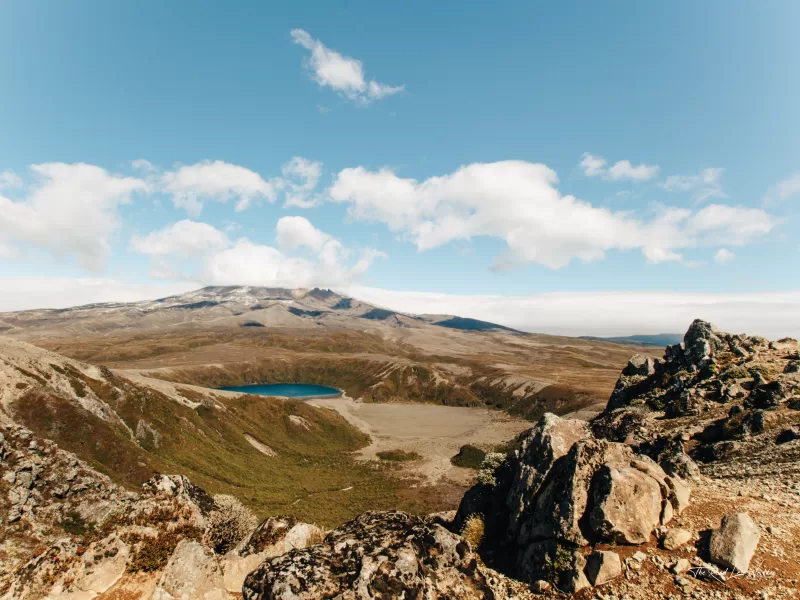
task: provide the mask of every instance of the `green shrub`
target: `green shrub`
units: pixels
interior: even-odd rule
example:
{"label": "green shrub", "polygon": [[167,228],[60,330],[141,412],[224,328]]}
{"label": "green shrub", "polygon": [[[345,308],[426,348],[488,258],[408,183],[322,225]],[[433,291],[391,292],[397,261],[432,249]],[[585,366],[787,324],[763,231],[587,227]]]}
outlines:
{"label": "green shrub", "polygon": [[462,446],[457,454],[451,458],[450,462],[454,465],[460,467],[474,469],[480,469],[482,465],[487,453],[483,450],[471,444],[467,444]]}
{"label": "green shrub", "polygon": [[418,453],[414,451],[409,452],[399,449],[377,452],[376,454],[381,460],[397,462],[404,462],[420,460],[423,457]]}

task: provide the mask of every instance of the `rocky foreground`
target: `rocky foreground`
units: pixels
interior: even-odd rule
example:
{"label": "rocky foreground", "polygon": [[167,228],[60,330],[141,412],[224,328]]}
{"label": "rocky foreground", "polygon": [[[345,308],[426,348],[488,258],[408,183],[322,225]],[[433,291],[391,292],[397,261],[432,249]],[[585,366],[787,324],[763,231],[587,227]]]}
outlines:
{"label": "rocky foreground", "polygon": [[681,345],[669,347],[662,360],[635,356],[624,370],[605,411],[590,423],[548,414],[520,438],[509,456],[489,454],[475,486],[466,493],[456,513],[419,517],[398,511],[368,512],[327,533],[314,526],[275,516],[259,524],[234,497],[210,496],[181,476],[156,476],[137,493],[124,490],[73,456],[17,425],[3,428],[0,449],[4,521],[0,546],[0,598],[110,599],[354,599],[497,599],[545,597],[610,598],[798,598],[800,532],[800,343],[789,339],[772,342],[756,337],[724,334],[703,321],[694,322]]}

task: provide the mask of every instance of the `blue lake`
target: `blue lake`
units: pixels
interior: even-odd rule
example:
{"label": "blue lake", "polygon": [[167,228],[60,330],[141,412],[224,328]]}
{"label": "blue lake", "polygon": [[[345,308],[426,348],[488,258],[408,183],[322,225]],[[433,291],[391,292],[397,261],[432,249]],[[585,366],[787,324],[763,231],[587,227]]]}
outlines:
{"label": "blue lake", "polygon": [[288,383],[283,383],[279,384],[257,384],[227,387],[217,388],[221,390],[239,392],[264,396],[276,396],[296,398],[308,398],[326,396],[338,396],[342,394],[338,389],[326,386],[314,384]]}

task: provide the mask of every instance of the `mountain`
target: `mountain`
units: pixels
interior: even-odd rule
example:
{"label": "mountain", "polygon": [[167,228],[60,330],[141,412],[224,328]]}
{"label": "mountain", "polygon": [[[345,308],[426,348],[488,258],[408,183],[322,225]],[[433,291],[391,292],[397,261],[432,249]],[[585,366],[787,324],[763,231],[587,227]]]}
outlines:
{"label": "mountain", "polygon": [[606,341],[616,343],[637,345],[644,346],[664,347],[675,344],[681,343],[683,339],[683,334],[673,333],[663,333],[659,334],[649,334],[625,336],[609,337],[581,336],[581,339]]}
{"label": "mountain", "polygon": [[446,315],[415,316],[379,307],[326,290],[315,288],[311,290],[236,286],[210,286],[189,293],[151,301],[93,304],[64,309],[42,309],[0,314],[0,335],[28,337],[118,334],[122,332],[140,332],[200,329],[219,330],[241,327],[315,328],[324,327],[359,329],[369,327],[369,321],[389,327],[423,328],[437,326],[469,331],[515,331],[509,328],[487,322]]}
{"label": "mountain", "polygon": [[350,397],[377,402],[408,400],[466,406],[487,406],[504,409],[514,414],[534,418],[546,410],[562,412],[585,409],[599,413],[632,350],[613,344],[564,337],[522,333],[499,325],[453,315],[413,315],[366,303],[331,291],[231,286],[208,287],[181,295],[151,301],[86,305],[67,309],[43,309],[0,314],[0,335],[26,340],[78,360],[141,372],[166,380],[213,387],[251,383],[288,382],[322,383],[343,389]]}

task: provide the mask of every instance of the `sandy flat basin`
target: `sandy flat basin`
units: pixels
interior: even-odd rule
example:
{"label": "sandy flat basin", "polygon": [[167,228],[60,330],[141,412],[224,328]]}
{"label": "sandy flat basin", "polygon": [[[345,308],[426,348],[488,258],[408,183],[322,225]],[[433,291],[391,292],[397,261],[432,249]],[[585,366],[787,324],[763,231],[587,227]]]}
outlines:
{"label": "sandy flat basin", "polygon": [[309,400],[310,404],[335,409],[350,422],[372,438],[372,443],[360,451],[360,459],[375,460],[378,452],[397,449],[418,452],[423,460],[403,463],[404,471],[424,478],[430,483],[439,482],[442,478],[460,484],[468,483],[475,472],[454,466],[449,461],[465,443],[484,447],[501,443],[511,439],[533,426],[532,422],[508,416],[504,413],[483,408],[455,407],[421,404],[373,404],[356,402],[348,397]]}

